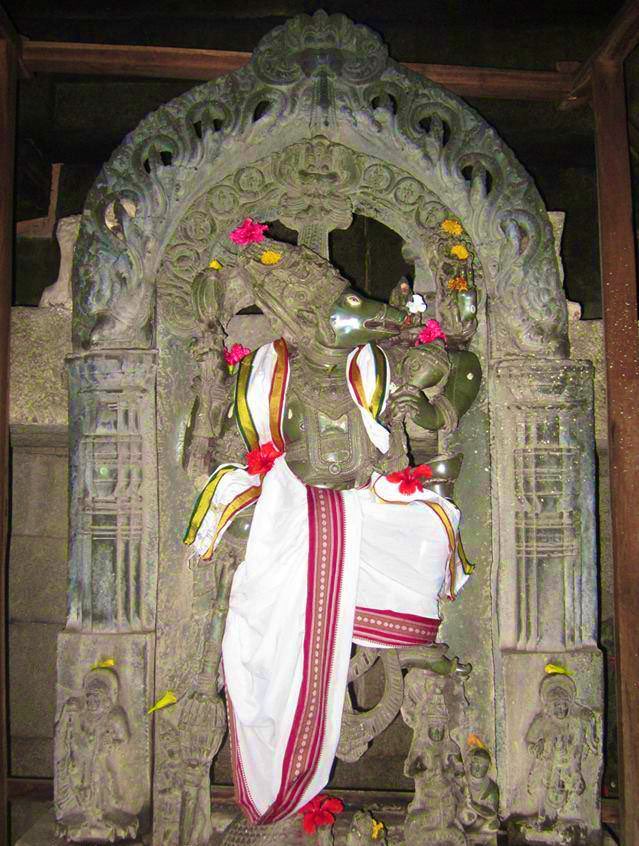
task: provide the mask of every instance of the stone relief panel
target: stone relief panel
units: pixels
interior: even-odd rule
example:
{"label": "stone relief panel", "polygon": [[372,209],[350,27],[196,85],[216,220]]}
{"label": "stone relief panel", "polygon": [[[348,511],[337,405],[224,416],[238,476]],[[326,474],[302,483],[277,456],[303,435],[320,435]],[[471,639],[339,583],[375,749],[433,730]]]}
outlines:
{"label": "stone relief panel", "polygon": [[157,570],[157,513],[155,431],[155,359],[152,353],[113,354],[70,357],[69,363],[72,433],[78,448],[72,449],[71,513],[76,515],[70,546],[71,591],[68,627],[86,630],[126,631],[152,628],[154,623]]}
{"label": "stone relief panel", "polygon": [[592,505],[594,494],[594,444],[592,403],[592,365],[588,362],[561,361],[532,364],[527,360],[499,364],[494,376],[494,436],[500,447],[493,453],[499,480],[501,539],[500,563],[495,571],[500,590],[494,590],[499,616],[499,640],[501,648],[528,651],[568,650],[596,646],[596,594],[595,529]]}
{"label": "stone relief panel", "polygon": [[[504,659],[505,694],[508,701],[516,695],[519,707],[502,729],[505,744],[523,744],[526,755],[511,756],[505,768],[504,787],[509,814],[508,829],[511,841],[516,844],[533,843],[589,844],[598,841],[600,825],[600,804],[602,729],[601,696],[602,692],[601,657],[598,652],[577,652],[534,657],[512,654]],[[527,696],[520,696],[523,688]]]}
{"label": "stone relief panel", "polygon": [[134,838],[148,825],[151,758],[149,719],[146,712],[152,699],[153,637],[148,635],[113,636],[63,633],[58,640],[58,674],[55,755],[55,804],[58,833],[72,842],[108,842]]}
{"label": "stone relief panel", "polygon": [[[463,222],[476,248],[494,304],[494,348],[532,355],[562,354],[566,347],[566,308],[559,278],[551,227],[541,200],[531,180],[493,130],[457,97],[392,62],[378,36],[340,16],[317,12],[313,17],[301,16],[274,30],[257,48],[250,63],[241,70],[188,92],[145,119],[112,156],[88,197],[79,238],[74,272],[76,299],[74,342],[81,347],[148,347],[152,342],[153,287],[158,265],[185,207],[244,165],[239,184],[214,190],[214,219],[228,216],[234,207],[253,203],[262,180],[253,163],[260,154],[282,150],[283,140],[304,142],[321,133],[330,142],[349,138],[342,148],[302,150],[297,172],[279,168],[278,178],[286,189],[288,215],[305,216],[300,239],[323,254],[326,248],[326,228],[347,225],[350,212],[346,196],[350,179],[356,176],[346,160],[335,160],[336,153],[347,158],[346,148],[396,163],[411,175],[392,191],[396,204],[409,206],[418,200],[419,181]],[[320,216],[327,199],[331,207],[329,223]],[[201,219],[203,229],[213,224]]]}

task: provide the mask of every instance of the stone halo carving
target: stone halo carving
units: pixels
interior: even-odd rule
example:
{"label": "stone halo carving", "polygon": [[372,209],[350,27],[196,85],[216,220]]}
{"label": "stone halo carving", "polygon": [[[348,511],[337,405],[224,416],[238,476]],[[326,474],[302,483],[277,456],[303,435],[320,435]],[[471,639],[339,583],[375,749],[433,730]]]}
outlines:
{"label": "stone halo carving", "polygon": [[[425,249],[429,228],[421,221],[420,197],[441,205],[462,222],[474,246],[490,305],[491,345],[496,355],[565,356],[567,349],[567,314],[547,212],[531,179],[492,128],[456,96],[393,62],[376,34],[342,16],[318,12],[311,17],[301,15],[266,35],[245,68],[187,92],[145,118],[114,153],[88,195],[74,260],[74,343],[77,348],[147,348],[153,345],[156,289],[200,269],[205,243],[213,247],[227,223],[248,210],[298,220],[306,214],[310,233],[330,203],[330,227],[348,225],[351,213],[372,214],[395,230],[414,209],[416,242],[409,244],[411,254]],[[320,136],[338,179],[333,193],[319,190],[309,205],[294,184],[300,167],[290,160],[294,150]],[[372,189],[368,206],[361,187],[357,207],[350,187],[354,181]],[[277,193],[269,197],[266,187],[272,177]],[[395,178],[398,168],[405,173],[399,182]],[[166,277],[159,268],[173,267]],[[179,297],[188,296],[179,283]]]}

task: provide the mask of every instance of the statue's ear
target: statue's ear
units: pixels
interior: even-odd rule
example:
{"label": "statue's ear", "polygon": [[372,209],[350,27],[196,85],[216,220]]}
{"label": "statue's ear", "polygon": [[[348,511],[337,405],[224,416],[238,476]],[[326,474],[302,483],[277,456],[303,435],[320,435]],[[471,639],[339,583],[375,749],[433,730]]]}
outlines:
{"label": "statue's ear", "polygon": [[309,309],[298,309],[296,313],[296,317],[299,323],[304,327],[308,328],[312,328],[316,326],[317,322],[317,314],[313,311]]}

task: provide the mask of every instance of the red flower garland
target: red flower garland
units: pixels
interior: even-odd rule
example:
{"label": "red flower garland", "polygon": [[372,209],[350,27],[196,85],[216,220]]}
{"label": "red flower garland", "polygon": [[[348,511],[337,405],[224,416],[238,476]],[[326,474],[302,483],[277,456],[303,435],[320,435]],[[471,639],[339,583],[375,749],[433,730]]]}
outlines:
{"label": "red flower garland", "polygon": [[272,441],[267,444],[257,447],[245,455],[248,473],[252,475],[263,475],[271,470],[276,459],[284,454],[276,448]]}
{"label": "red flower garland", "polygon": [[320,827],[331,825],[335,822],[335,817],[343,811],[344,807],[343,803],[340,799],[323,795],[318,795],[298,811],[303,817],[302,823],[304,831],[310,835],[314,834]]}
{"label": "red flower garland", "polygon": [[223,353],[225,361],[229,366],[233,366],[241,361],[246,356],[250,354],[251,350],[241,344],[234,343],[230,349],[224,347]]}
{"label": "red flower garland", "polygon": [[268,229],[268,224],[263,224],[250,218],[246,218],[241,225],[229,233],[230,240],[239,245],[244,245],[254,243],[258,243],[264,240],[264,231]]}
{"label": "red flower garland", "polygon": [[434,319],[429,319],[422,328],[415,342],[415,346],[419,346],[421,344],[427,344],[441,338],[445,343],[447,339],[438,321]]}
{"label": "red flower garland", "polygon": [[431,467],[425,463],[413,468],[407,467],[402,470],[386,475],[388,481],[399,485],[399,492],[404,495],[410,495],[418,491],[423,491],[423,486],[420,479],[430,479],[433,475]]}

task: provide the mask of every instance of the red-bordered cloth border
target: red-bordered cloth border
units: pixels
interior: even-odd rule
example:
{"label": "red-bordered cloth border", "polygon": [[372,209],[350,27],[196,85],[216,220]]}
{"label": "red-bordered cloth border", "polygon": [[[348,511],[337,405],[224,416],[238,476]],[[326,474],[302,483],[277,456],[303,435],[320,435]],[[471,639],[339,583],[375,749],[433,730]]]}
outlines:
{"label": "red-bordered cloth border", "polygon": [[229,734],[235,801],[243,809],[251,821],[257,821],[260,815],[251,797],[240,754],[233,707],[227,688],[225,696],[229,729]]}
{"label": "red-bordered cloth border", "polygon": [[280,787],[275,800],[263,815],[259,814],[251,798],[242,763],[232,709],[229,705],[229,717],[236,799],[252,823],[275,823],[294,812],[315,774],[322,753],[327,717],[328,694],[332,675],[344,562],[345,514],[343,499],[339,491],[307,487],[309,538],[306,611],[302,677],[297,705],[283,760]]}
{"label": "red-bordered cloth border", "polygon": [[353,636],[355,640],[378,646],[397,647],[430,644],[435,642],[441,620],[405,613],[356,606],[355,613]]}

